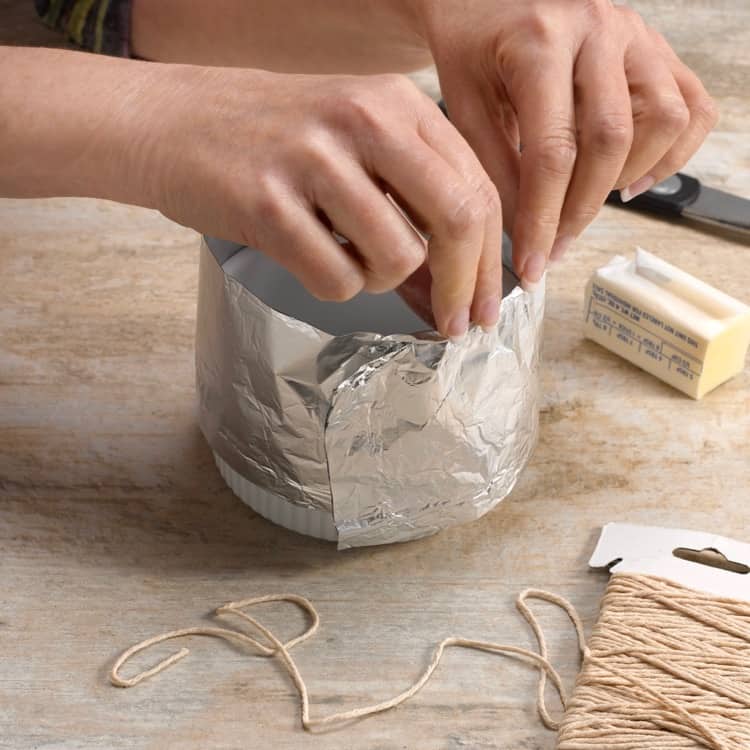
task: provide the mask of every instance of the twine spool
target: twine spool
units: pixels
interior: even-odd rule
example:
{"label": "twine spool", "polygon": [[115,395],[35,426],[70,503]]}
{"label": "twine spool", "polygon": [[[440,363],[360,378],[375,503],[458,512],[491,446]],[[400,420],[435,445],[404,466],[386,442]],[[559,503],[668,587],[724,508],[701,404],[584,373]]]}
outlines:
{"label": "twine spool", "polygon": [[659,578],[616,573],[611,579],[601,606],[601,612],[584,653],[583,664],[559,730],[558,750],[693,750],[700,747],[715,750],[748,750],[750,746],[750,602],[714,597]]}
{"label": "twine spool", "polygon": [[[438,644],[426,669],[406,690],[386,701],[318,718],[311,718],[308,691],[290,651],[313,635],[321,624],[316,610],[306,598],[291,594],[277,594],[228,603],[217,609],[216,615],[234,617],[249,625],[260,637],[230,628],[196,627],[165,632],[128,648],[113,664],[109,677],[113,685],[129,688],[162,671],[190,653],[185,647],[153,666],[127,679],[119,674],[127,660],[158,642],[194,635],[216,637],[246,645],[260,655],[277,658],[289,674],[300,696],[302,726],[309,731],[332,728],[397,706],[414,696],[431,678],[447,648],[460,647],[507,655],[526,661],[539,670],[537,709],[545,726],[558,732],[558,750],[748,750],[750,746],[750,602],[716,598],[655,577],[619,573],[611,577],[589,645],[585,641],[582,623],[574,607],[564,597],[531,588],[519,594],[516,606],[534,633],[539,647],[537,652],[511,645],[452,636]],[[547,601],[561,608],[574,624],[582,657],[582,667],[571,698],[567,699],[561,678],[549,660],[545,636],[527,602],[534,599]],[[243,608],[274,601],[290,602],[307,613],[310,623],[306,631],[285,644]],[[560,722],[549,714],[544,693],[548,678],[566,710]]]}

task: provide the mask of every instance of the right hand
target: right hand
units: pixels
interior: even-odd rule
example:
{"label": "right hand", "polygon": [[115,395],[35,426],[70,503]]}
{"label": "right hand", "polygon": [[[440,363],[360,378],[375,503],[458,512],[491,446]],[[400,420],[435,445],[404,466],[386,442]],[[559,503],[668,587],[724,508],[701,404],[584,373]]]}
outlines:
{"label": "right hand", "polygon": [[[378,293],[397,288],[417,271],[416,279],[431,279],[431,300],[414,299],[414,290],[404,295],[420,313],[430,308],[439,331],[450,338],[463,335],[471,319],[487,328],[497,324],[502,285],[501,210],[497,191],[470,147],[432,101],[405,78],[393,75],[360,77],[282,75],[250,70],[175,66],[166,71],[167,86],[154,97],[146,149],[152,204],[172,219],[206,233],[256,247],[293,273],[312,294],[323,300],[345,301],[363,290]],[[429,239],[426,245],[385,194],[391,195]],[[350,240],[349,250],[333,238],[331,229]]]}

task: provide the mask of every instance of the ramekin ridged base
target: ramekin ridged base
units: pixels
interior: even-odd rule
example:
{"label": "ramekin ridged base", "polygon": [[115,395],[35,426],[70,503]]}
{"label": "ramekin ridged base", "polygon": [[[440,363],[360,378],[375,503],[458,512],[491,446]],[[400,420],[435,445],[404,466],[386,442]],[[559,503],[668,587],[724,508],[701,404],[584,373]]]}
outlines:
{"label": "ramekin ridged base", "polygon": [[297,533],[334,542],[338,540],[338,533],[330,514],[313,508],[307,508],[292,503],[284,498],[269,492],[248,481],[228,465],[218,454],[214,452],[214,459],[221,475],[235,495],[257,513],[272,522]]}

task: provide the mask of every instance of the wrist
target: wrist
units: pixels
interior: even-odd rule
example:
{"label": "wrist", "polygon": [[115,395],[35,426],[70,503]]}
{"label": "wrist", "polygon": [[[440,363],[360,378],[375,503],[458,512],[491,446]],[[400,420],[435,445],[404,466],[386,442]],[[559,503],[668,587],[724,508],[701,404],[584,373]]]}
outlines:
{"label": "wrist", "polygon": [[[174,64],[158,66],[162,69],[157,82],[150,92],[141,108],[142,118],[137,127],[139,144],[131,178],[151,206],[179,223],[200,228],[201,208],[196,203],[186,204],[186,196],[194,195],[197,187],[208,196],[222,188],[232,169],[250,168],[256,156],[252,135],[254,130],[267,131],[267,119],[279,94],[285,91],[284,81],[292,76],[259,70]],[[244,145],[243,163],[234,163],[230,167],[216,162],[217,146],[225,140],[237,140]],[[255,123],[255,128],[248,128],[248,123]]]}
{"label": "wrist", "polygon": [[0,123],[0,162],[4,164],[0,177],[0,195],[16,197],[78,196],[103,198],[151,206],[153,202],[144,177],[142,150],[148,147],[149,139],[139,121],[150,97],[149,89],[158,72],[143,63],[61,50],[21,48],[0,48],[0,109],[3,113]]}

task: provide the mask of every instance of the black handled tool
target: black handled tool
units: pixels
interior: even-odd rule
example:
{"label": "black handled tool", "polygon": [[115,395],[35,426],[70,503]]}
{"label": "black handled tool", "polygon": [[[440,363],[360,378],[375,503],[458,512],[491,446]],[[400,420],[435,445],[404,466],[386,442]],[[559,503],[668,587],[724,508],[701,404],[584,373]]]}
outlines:
{"label": "black handled tool", "polygon": [[719,227],[744,236],[750,239],[750,200],[745,199],[701,184],[697,179],[681,173],[678,173],[655,185],[649,190],[626,203],[622,201],[618,191],[611,192],[607,200],[610,204],[672,218],[683,218]]}

